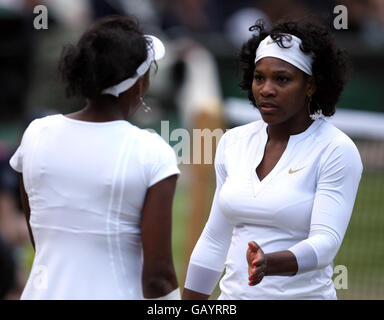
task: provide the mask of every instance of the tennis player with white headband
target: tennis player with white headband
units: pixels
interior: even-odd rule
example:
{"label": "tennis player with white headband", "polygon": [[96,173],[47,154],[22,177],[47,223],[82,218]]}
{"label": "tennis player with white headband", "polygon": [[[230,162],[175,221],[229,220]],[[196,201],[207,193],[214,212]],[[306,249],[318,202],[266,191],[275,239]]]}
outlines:
{"label": "tennis player with white headband", "polygon": [[[172,251],[172,207],[177,178],[179,174],[175,152],[159,135],[137,127],[128,121],[140,104],[149,87],[150,63],[163,57],[165,52],[164,46],[158,37],[143,35],[136,17],[111,16],[99,20],[84,33],[76,44],[67,46],[63,51],[59,64],[60,73],[65,82],[68,95],[77,95],[87,102],[86,106],[77,112],[50,116],[33,121],[24,133],[21,144],[9,163],[20,175],[22,195],[32,242],[36,249],[35,258],[30,277],[22,294],[22,299],[99,300],[180,299],[180,292],[174,267]],[[35,285],[39,266],[44,266],[44,288]]]}
{"label": "tennis player with white headband", "polygon": [[333,271],[333,261],[340,247],[350,219],[362,171],[362,164],[358,150],[350,138],[327,121],[325,117],[334,114],[336,104],[346,80],[346,57],[344,52],[337,48],[328,30],[313,21],[286,21],[276,24],[268,33],[261,22],[249,29],[259,31],[241,49],[240,60],[244,75],[240,86],[247,92],[250,102],[259,110],[262,119],[227,131],[219,141],[215,158],[217,185],[209,218],[190,258],[183,295],[183,299],[208,299],[225,269],[225,273],[220,282],[220,299],[337,299],[336,292],[332,279]]}

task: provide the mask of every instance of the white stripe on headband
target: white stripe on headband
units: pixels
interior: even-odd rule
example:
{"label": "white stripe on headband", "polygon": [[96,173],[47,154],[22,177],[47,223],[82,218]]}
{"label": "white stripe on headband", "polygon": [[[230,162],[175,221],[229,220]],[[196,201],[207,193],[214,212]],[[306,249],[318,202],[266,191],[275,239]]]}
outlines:
{"label": "white stripe on headband", "polygon": [[265,57],[273,57],[281,59],[293,65],[307,74],[312,76],[312,65],[314,54],[312,53],[308,54],[303,52],[300,48],[302,41],[297,37],[293,35],[289,34],[284,34],[282,42],[286,48],[281,48],[269,35],[262,41],[260,43],[256,51],[255,63],[261,59]]}
{"label": "white stripe on headband", "polygon": [[145,35],[145,37],[149,42],[147,49],[148,54],[147,55],[147,59],[138,67],[134,76],[123,81],[111,87],[107,88],[102,91],[102,94],[110,94],[118,98],[120,94],[125,91],[132,87],[137,81],[137,80],[147,72],[151,65],[154,60],[158,60],[164,57],[165,53],[165,48],[162,42],[157,38],[151,35]]}

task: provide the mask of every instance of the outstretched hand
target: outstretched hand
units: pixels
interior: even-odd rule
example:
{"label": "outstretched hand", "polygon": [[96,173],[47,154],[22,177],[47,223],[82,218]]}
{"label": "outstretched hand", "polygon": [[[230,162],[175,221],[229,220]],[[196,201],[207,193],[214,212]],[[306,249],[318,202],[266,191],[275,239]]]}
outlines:
{"label": "outstretched hand", "polygon": [[247,260],[248,264],[249,286],[253,286],[261,282],[266,273],[267,266],[265,256],[263,250],[258,246],[255,241],[248,242],[248,247],[246,255]]}

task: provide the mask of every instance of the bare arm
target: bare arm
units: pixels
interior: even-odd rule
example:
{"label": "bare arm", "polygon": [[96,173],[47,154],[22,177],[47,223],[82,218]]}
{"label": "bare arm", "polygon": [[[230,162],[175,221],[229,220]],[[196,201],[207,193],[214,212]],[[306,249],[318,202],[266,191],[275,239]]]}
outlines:
{"label": "bare arm", "polygon": [[182,300],[208,300],[209,296],[209,295],[204,294],[185,288],[182,295]]}
{"label": "bare arm", "polygon": [[248,248],[246,256],[248,264],[249,285],[253,286],[261,282],[264,276],[292,276],[296,274],[298,270],[298,266],[296,258],[294,254],[288,250],[265,254],[259,246],[253,241],[248,243]]}
{"label": "bare arm", "polygon": [[267,262],[266,264],[267,266],[266,275],[269,276],[277,275],[282,276],[292,276],[296,274],[298,270],[298,265],[294,254],[288,250],[281,251],[267,254],[265,254],[265,258]]}
{"label": "bare arm", "polygon": [[141,223],[144,260],[142,278],[143,294],[145,298],[156,298],[164,296],[176,289],[178,285],[173,263],[172,248],[172,208],[173,200],[176,184],[177,176],[173,175],[157,183],[148,189],[142,212],[142,219]]}
{"label": "bare arm", "polygon": [[33,236],[32,231],[30,224],[30,209],[28,197],[26,193],[23,181],[23,176],[20,172],[19,175],[19,180],[21,199],[24,210],[25,215],[29,233],[30,235],[31,242],[34,249],[35,251],[35,244]]}

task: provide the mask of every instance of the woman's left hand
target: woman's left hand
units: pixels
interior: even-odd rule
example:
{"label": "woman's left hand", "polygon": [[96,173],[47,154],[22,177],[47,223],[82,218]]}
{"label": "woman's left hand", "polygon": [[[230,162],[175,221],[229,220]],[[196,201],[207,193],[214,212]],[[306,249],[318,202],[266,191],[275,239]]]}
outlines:
{"label": "woman's left hand", "polygon": [[261,282],[263,278],[266,274],[267,267],[265,255],[263,251],[255,241],[249,241],[246,256],[248,264],[249,286],[253,286]]}

